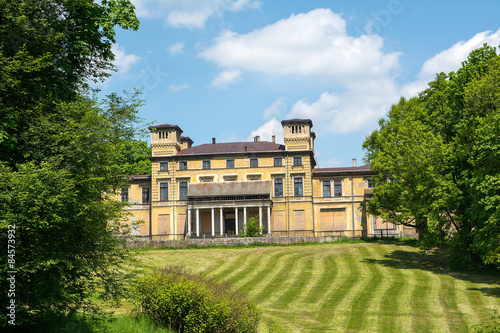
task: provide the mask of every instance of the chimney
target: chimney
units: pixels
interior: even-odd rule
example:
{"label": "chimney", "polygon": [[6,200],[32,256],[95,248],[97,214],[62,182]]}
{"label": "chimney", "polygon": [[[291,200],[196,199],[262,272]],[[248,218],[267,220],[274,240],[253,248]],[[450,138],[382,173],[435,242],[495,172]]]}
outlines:
{"label": "chimney", "polygon": [[255,136],[255,142],[259,142],[260,140],[260,136]]}
{"label": "chimney", "polygon": [[247,146],[245,146],[245,152],[247,152]]}
{"label": "chimney", "polygon": [[272,143],[275,143],[276,141],[276,136],[274,135],[272,135]]}
{"label": "chimney", "polygon": [[215,144],[216,142],[216,138],[212,138],[212,144]]}
{"label": "chimney", "polygon": [[356,158],[353,158],[352,161],[352,167],[356,167]]}

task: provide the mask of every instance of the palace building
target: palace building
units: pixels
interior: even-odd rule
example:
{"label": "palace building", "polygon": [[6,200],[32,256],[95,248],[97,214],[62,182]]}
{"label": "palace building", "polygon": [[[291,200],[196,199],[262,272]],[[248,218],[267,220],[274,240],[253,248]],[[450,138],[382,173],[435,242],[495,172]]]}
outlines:
{"label": "palace building", "polygon": [[133,230],[133,234],[149,237],[153,239],[178,239],[202,237],[241,236],[248,218],[255,217],[263,230],[262,235],[285,236],[312,235],[319,236],[399,236],[412,231],[366,214],[362,208],[362,203],[368,200],[373,192],[370,178],[373,174],[368,165],[357,167],[354,158],[352,167],[330,168],[316,168],[314,153],[315,134],[312,130],[313,124],[309,119],[282,120],[284,132],[284,145],[276,143],[274,136],[272,142],[262,141],[257,135],[252,142],[217,143],[214,138],[211,143],[194,146],[191,138],[182,136],[183,132],[179,126],[167,124],[151,126],[152,169],[150,175],[133,175],[121,192],[121,200],[129,203],[130,221],[145,221]]}

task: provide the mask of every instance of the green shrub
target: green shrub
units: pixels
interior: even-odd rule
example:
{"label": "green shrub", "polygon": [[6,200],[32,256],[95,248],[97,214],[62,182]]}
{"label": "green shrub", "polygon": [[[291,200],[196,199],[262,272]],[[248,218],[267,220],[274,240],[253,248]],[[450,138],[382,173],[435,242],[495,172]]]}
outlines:
{"label": "green shrub", "polygon": [[173,267],[159,270],[139,280],[134,289],[132,302],[135,304],[137,313],[146,315],[153,319],[156,323],[164,325],[177,332],[256,332],[260,316],[260,312],[253,303],[244,296],[236,291],[227,283],[218,283],[213,280],[205,278],[200,275],[190,273],[181,267]]}
{"label": "green shrub", "polygon": [[258,216],[256,217],[251,217],[248,222],[244,224],[244,231],[243,236],[246,237],[259,237],[263,229],[263,227],[259,227],[259,220]]}

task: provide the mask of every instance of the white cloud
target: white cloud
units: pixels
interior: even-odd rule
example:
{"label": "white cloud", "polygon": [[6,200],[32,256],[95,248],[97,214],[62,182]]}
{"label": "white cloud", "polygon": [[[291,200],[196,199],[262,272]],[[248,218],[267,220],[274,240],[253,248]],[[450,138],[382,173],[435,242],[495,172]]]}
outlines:
{"label": "white cloud", "polygon": [[178,92],[182,90],[186,89],[190,87],[188,84],[184,84],[176,85],[171,84],[170,86],[169,84],[169,89],[174,92]]}
{"label": "white cloud", "polygon": [[285,109],[287,105],[286,99],[285,97],[281,97],[275,101],[268,107],[264,110],[263,116],[265,119],[276,118],[280,118],[284,115]]}
{"label": "white cloud", "polygon": [[253,141],[255,136],[260,136],[260,141],[271,141],[273,135],[276,135],[276,143],[283,143],[283,137],[284,135],[283,128],[280,121],[274,118],[265,123],[257,129],[251,132],[249,136],[247,137],[247,141]]}
{"label": "white cloud", "polygon": [[182,54],[184,51],[185,43],[181,42],[178,42],[169,47],[169,53],[173,55]]}
{"label": "white cloud", "polygon": [[[320,125],[320,130],[335,133],[344,133],[375,128],[378,120],[399,97],[398,90],[393,80],[400,70],[399,53],[383,53],[383,39],[376,35],[363,35],[356,38],[347,34],[345,20],[338,14],[334,13],[329,9],[316,9],[307,13],[297,14],[246,34],[239,34],[229,31],[223,33],[215,39],[213,45],[201,52],[201,57],[227,69],[286,76],[290,75],[332,81],[341,92],[337,93],[326,91],[315,101],[299,100],[285,118],[308,118]],[[264,112],[264,117],[281,117],[284,100],[279,100]]]}
{"label": "white cloud", "polygon": [[349,36],[346,31],[345,20],[339,15],[328,9],[317,9],[308,13],[293,15],[288,18],[249,33],[240,35],[230,31],[226,31],[216,38],[213,45],[199,54],[206,60],[212,61],[225,68],[235,68],[264,73],[310,75],[335,78],[342,83],[355,81],[363,78],[384,75],[390,75],[394,70],[399,69],[398,53],[392,53],[384,54],[381,50],[383,46],[383,42],[381,38],[375,35],[366,35],[356,38]]}
{"label": "white cloud", "polygon": [[417,80],[404,86],[402,90],[402,94],[407,97],[415,96],[417,93],[427,88],[427,84],[435,78],[436,74],[443,72],[447,73],[458,70],[461,66],[461,63],[467,59],[467,57],[472,50],[482,47],[483,44],[486,43],[492,46],[496,46],[500,44],[500,28],[496,32],[492,33],[490,31],[480,32],[467,41],[460,41],[449,48],[437,54],[425,62],[417,76]]}
{"label": "white cloud", "polygon": [[117,67],[118,71],[121,75],[125,75],[130,69],[132,65],[140,61],[140,57],[133,54],[127,54],[124,48],[117,44],[113,44],[111,50],[115,56],[114,65]]}
{"label": "white cloud", "polygon": [[291,110],[286,116],[286,118],[302,118],[311,119],[315,125],[318,135],[324,136],[328,133],[345,134],[350,132],[371,130],[375,128],[378,120],[385,115],[391,104],[396,103],[399,97],[399,92],[398,88],[392,79],[386,79],[384,80],[377,80],[365,81],[361,84],[341,93],[334,93],[326,92],[322,93],[318,100],[311,102],[300,100],[293,105]]}
{"label": "white cloud", "polygon": [[237,70],[224,70],[214,79],[210,85],[211,86],[216,88],[225,89],[227,88],[229,84],[232,84],[237,82],[241,80],[241,75],[242,75],[241,71]]}
{"label": "white cloud", "polygon": [[208,7],[204,7],[197,11],[177,10],[171,11],[168,15],[166,20],[170,26],[178,28],[182,27],[199,28],[203,28],[207,19],[214,14],[213,8]]}
{"label": "white cloud", "polygon": [[257,8],[261,7],[261,2],[254,0],[213,0],[209,1],[201,0],[131,0],[136,8],[136,13],[139,18],[147,18],[160,17],[164,19],[166,25],[178,28],[184,27],[191,28],[203,28],[207,20],[212,17],[222,16],[225,11],[230,11],[234,12],[246,9]]}
{"label": "white cloud", "polygon": [[310,103],[303,100],[298,101],[292,108],[291,112],[289,113],[288,117],[295,118],[304,118],[315,119],[321,117],[323,117],[329,113],[339,104],[339,99],[337,95],[324,92],[316,102]]}

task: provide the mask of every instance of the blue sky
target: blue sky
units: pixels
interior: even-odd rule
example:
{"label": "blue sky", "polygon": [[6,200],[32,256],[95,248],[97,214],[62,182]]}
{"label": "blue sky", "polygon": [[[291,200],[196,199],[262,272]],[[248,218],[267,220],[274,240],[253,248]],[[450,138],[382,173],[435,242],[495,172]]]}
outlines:
{"label": "blue sky", "polygon": [[118,30],[115,47],[117,73],[100,85],[103,94],[143,87],[145,103],[139,114],[149,122],[176,124],[198,145],[211,142],[212,136],[219,142],[252,141],[255,135],[270,141],[273,134],[282,142],[281,119],[310,118],[317,136],[315,144],[316,157],[320,167],[349,166],[352,158],[362,159],[364,154],[361,146],[366,135],[377,128],[378,121],[401,96],[411,97],[425,88],[438,72],[457,70],[470,51],[487,43],[493,46],[500,46],[500,1],[428,1],[422,0],[356,1],[310,0],[306,1],[226,0],[132,0],[141,23],[137,32]]}

